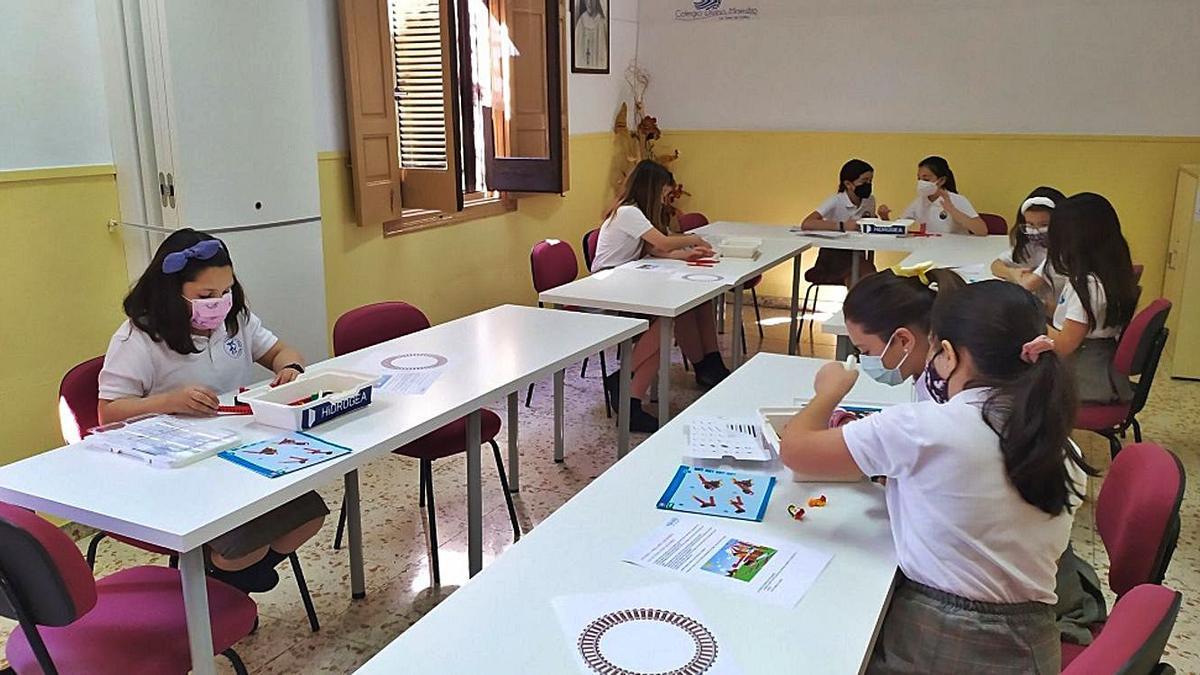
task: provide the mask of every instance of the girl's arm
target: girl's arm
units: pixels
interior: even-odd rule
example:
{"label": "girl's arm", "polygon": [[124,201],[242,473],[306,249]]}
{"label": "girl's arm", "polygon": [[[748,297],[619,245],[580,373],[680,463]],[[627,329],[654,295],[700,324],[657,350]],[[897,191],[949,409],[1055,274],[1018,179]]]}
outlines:
{"label": "girl's arm", "polygon": [[[990,269],[993,275],[1000,279],[1025,286],[1023,279],[1024,275],[1032,274],[1028,268],[1010,265],[1001,259],[995,259],[991,265]],[[1026,288],[1032,292],[1036,292],[1035,288]],[[1038,275],[1032,275],[1039,278]]]}
{"label": "girl's arm", "polygon": [[272,384],[273,386],[293,381],[301,373],[295,369],[286,367],[292,364],[304,365],[304,360],[299,352],[285,343],[281,340],[277,340],[274,346],[270,349],[260,358],[256,362],[276,374],[276,377]]}
{"label": "girl's arm", "polygon": [[[818,211],[814,211],[804,218],[801,224],[801,230],[808,230],[837,231],[842,230],[837,221],[825,220]],[[857,231],[859,227],[857,220],[844,221],[844,227],[845,231]]]}
{"label": "girl's arm", "polygon": [[811,476],[833,480],[859,479],[863,474],[853,459],[845,442],[841,428],[828,429],[828,421],[834,410],[852,387],[858,376],[857,370],[847,370],[841,362],[828,363],[818,372],[814,385],[816,394],[806,407],[795,416],[786,426],[781,443],[781,458],[785,465],[793,470]]}
{"label": "girl's arm", "polygon": [[198,416],[211,416],[217,413],[219,402],[217,394],[207,387],[194,385],[161,394],[138,398],[128,398],[113,400],[99,400],[97,410],[100,423],[105,424],[117,422],[140,415],[157,413],[164,414],[178,414]]}
{"label": "girl's arm", "polygon": [[977,215],[973,217],[969,216],[955,206],[948,193],[943,189],[938,192],[941,199],[942,206],[955,222],[966,228],[973,235],[987,236],[988,232],[986,223]]}
{"label": "girl's arm", "polygon": [[655,257],[672,258],[679,258],[674,252],[689,248],[695,249],[695,253],[710,255],[713,251],[707,242],[702,238],[696,235],[685,234],[681,235],[666,235],[655,229],[651,229],[642,236],[647,254]]}
{"label": "girl's arm", "polygon": [[1054,350],[1059,357],[1065,357],[1075,352],[1082,343],[1089,331],[1088,325],[1068,318],[1061,330],[1055,330],[1052,325],[1047,327],[1047,335],[1055,341]]}

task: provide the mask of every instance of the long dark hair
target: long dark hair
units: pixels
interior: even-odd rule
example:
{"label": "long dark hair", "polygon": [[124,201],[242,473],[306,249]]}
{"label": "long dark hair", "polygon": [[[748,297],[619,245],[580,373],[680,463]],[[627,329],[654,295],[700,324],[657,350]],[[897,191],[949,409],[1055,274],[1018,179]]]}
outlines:
{"label": "long dark hair", "polygon": [[[1024,213],[1019,206],[1014,224],[1009,233],[1010,241],[1013,251],[1013,260],[1017,263],[1024,263],[1027,258],[1027,246],[1029,239],[1024,227],[1027,223]],[[1057,205],[1065,199],[1065,195],[1057,189],[1047,186],[1038,186],[1025,198],[1044,197],[1049,199]],[[1030,210],[1051,211],[1054,210],[1040,205],[1030,206]]]}
{"label": "long dark hair", "polygon": [[1045,332],[1044,312],[1038,300],[1021,286],[996,279],[973,284],[936,301],[932,314],[932,335],[970,354],[977,377],[966,386],[991,388],[982,410],[985,423],[998,434],[1007,476],[1024,500],[1052,516],[1071,510],[1071,496],[1084,497],[1066,469],[1068,459],[1090,475],[1099,475],[1085,462],[1069,440],[1077,409],[1075,386],[1064,363],[1053,350],[1041,353],[1032,364],[1022,359],[1023,346]]}
{"label": "long dark hair", "polygon": [[918,164],[918,168],[924,167],[930,170],[936,177],[946,179],[942,187],[947,191],[957,193],[957,189],[955,177],[946,159],[940,156],[929,156],[922,160]]}
{"label": "long dark hair", "polygon": [[[1128,245],[1122,233],[1118,217],[1111,203],[1103,196],[1093,193],[1079,193],[1058,203],[1051,218],[1047,256],[1048,261],[1060,273],[1066,276],[1080,299],[1088,317],[1090,328],[1119,327],[1128,324],[1134,314],[1138,291]],[[1088,279],[1093,275],[1099,280],[1105,295],[1105,316],[1094,316]]]}
{"label": "long dark hair", "polygon": [[936,291],[916,277],[897,276],[890,269],[865,277],[852,287],[842,304],[845,319],[860,325],[868,333],[886,341],[900,327],[909,327],[922,336],[927,335],[930,329],[930,314],[936,298],[964,288],[967,284],[959,275],[949,269],[933,269],[926,272],[926,277],[932,284],[936,284]]}
{"label": "long dark hair", "polygon": [[845,182],[849,181],[851,182],[855,181],[865,173],[874,171],[873,167],[868,163],[859,159],[851,159],[842,166],[839,175],[839,179],[838,192],[846,192]]}
{"label": "long dark hair", "polygon": [[[192,281],[205,269],[216,267],[232,267],[232,260],[223,242],[219,251],[210,259],[189,258],[183,269],[173,274],[163,273],[163,262],[167,255],[190,248],[200,242],[216,239],[205,233],[186,228],[175,231],[164,240],[147,268],[124,300],[123,309],[133,325],[147,334],[155,342],[163,341],[174,351],[184,355],[200,353],[193,342],[190,305],[183,295],[182,284]],[[226,332],[231,336],[238,334],[238,316],[248,312],[244,290],[235,277],[231,291],[233,306],[225,321]]]}
{"label": "long dark hair", "polygon": [[663,202],[663,188],[675,185],[675,180],[671,172],[660,164],[652,160],[647,159],[639,162],[626,178],[622,192],[617,201],[605,214],[605,220],[609,219],[615,212],[618,207],[628,205],[637,207],[655,227],[664,233],[668,233],[671,213]]}

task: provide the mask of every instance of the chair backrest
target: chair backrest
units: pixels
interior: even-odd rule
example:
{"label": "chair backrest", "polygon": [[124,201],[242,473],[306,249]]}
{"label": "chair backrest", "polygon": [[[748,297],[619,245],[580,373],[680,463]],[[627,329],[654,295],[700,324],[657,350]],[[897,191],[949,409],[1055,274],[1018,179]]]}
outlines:
{"label": "chair backrest", "polygon": [[1008,234],[1008,225],[1006,220],[1002,215],[991,213],[979,213],[979,217],[983,220],[987,227],[987,231],[989,235],[999,235]]}
{"label": "chair backrest", "polygon": [[1181,594],[1164,586],[1145,584],[1132,589],[1118,600],[1099,635],[1061,672],[1072,675],[1090,675],[1094,673],[1152,673],[1158,665],[1176,620],[1181,603]]}
{"label": "chair backrest", "polygon": [[339,356],[422,330],[431,325],[427,317],[417,308],[407,303],[395,301],[365,305],[349,311],[338,318],[333,329],[333,347],[335,356]]}
{"label": "chair backrest", "polygon": [[1144,272],[1144,265],[1140,264],[1132,264],[1132,270],[1135,282],[1135,284],[1140,284],[1140,282]]}
{"label": "chair backrest", "polygon": [[98,379],[104,363],[104,356],[99,356],[78,364],[66,373],[60,384],[58,410],[61,434],[64,441],[69,444],[77,441],[86,435],[88,430],[99,425],[98,410]]}
{"label": "chair backrest", "polygon": [[1110,558],[1109,586],[1119,597],[1141,583],[1161,583],[1179,537],[1181,503],[1185,487],[1184,467],[1173,453],[1153,443],[1139,443],[1124,447],[1113,461],[1096,502],[1096,527]]}
{"label": "chair backrest", "polygon": [[557,287],[575,280],[578,274],[578,261],[573,249],[567,242],[555,239],[546,239],[535,244],[531,251],[530,258],[532,279],[535,290],[540,293]]}
{"label": "chair backrest", "polygon": [[1113,365],[1116,370],[1127,377],[1142,375],[1149,362],[1154,344],[1160,337],[1172,306],[1171,302],[1164,298],[1158,298],[1135,315],[1123,332],[1113,358]]}
{"label": "chair backrest", "polygon": [[93,608],[97,600],[94,578],[85,560],[70,538],[55,526],[32,512],[12,505],[0,503],[0,572],[6,592],[0,592],[0,615],[45,626],[63,626],[73,622]]}
{"label": "chair backrest", "polygon": [[585,233],[582,242],[582,248],[585,260],[585,265],[590,272],[592,265],[595,255],[598,242],[599,228],[595,228]]}
{"label": "chair backrest", "polygon": [[704,214],[697,212],[681,214],[678,218],[678,223],[680,231],[685,233],[698,228],[709,224],[709,221]]}

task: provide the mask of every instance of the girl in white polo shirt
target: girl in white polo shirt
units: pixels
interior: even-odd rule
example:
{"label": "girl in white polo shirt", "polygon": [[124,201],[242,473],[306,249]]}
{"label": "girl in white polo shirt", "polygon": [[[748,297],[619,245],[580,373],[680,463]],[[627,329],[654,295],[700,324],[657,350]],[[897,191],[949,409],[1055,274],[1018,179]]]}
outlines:
{"label": "girl in white polo shirt", "polygon": [[[968,199],[958,193],[954,175],[946,160],[939,156],[928,156],[919,163],[917,177],[917,197],[905,210],[903,217],[913,219],[925,225],[925,231],[931,233],[968,233],[978,235],[987,235],[987,227]],[[886,210],[881,207],[881,217],[887,218]]]}
{"label": "girl in white polo shirt", "polygon": [[[859,231],[858,219],[876,217],[876,201],[873,195],[873,185],[874,171],[871,165],[861,159],[851,159],[842,166],[839,175],[838,191],[820,204],[815,211],[806,216],[801,225],[801,230],[850,231]],[[809,282],[820,283],[836,280],[849,287],[852,262],[852,256],[859,256],[861,273],[865,275],[874,272],[874,267],[866,258],[863,252],[822,247],[813,268],[809,273]],[[887,211],[887,206],[879,206],[880,210]]]}
{"label": "girl in white polo shirt", "polygon": [[1068,439],[1077,406],[1069,375],[1046,335],[1038,300],[1017,285],[995,280],[970,285],[937,301],[930,321],[936,350],[925,366],[931,401],[897,405],[835,429],[828,429],[828,418],[853,385],[858,374],[839,363],[828,364],[816,375],[814,399],[786,427],[782,460],[796,471],[831,477],[887,476],[886,499],[901,577],[884,621],[867,672],[942,673],[1059,673],[1060,642],[1054,614],[1056,563],[1067,547],[1072,524],[1071,508],[1082,498],[1085,472],[1092,473]]}
{"label": "girl in white polo shirt", "polygon": [[[276,384],[288,382],[304,371],[300,353],[276,338],[247,307],[245,295],[234,274],[230,254],[221,240],[191,229],[181,229],[167,237],[123,304],[127,319],[112,337],[99,378],[99,417],[105,424],[148,413],[212,416],[217,413],[219,392],[233,391],[256,380],[255,363],[271,369]],[[248,592],[266,592],[279,581],[274,567],[318,531],[328,510],[319,494],[312,491],[211,541],[206,547],[214,576]]]}

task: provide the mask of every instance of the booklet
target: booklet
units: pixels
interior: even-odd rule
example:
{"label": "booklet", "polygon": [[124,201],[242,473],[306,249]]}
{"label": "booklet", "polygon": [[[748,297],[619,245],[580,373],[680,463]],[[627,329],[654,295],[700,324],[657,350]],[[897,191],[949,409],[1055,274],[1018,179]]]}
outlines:
{"label": "booklet", "polygon": [[760,522],[764,516],[769,498],[775,486],[776,478],[765,474],[743,473],[682,465],[657,503],[659,509],[686,512]]}
{"label": "booklet", "polygon": [[219,453],[221,457],[270,478],[274,478],[342,456],[351,452],[349,448],[333,444],[311,435],[301,432],[294,432],[281,437],[260,441]]}

